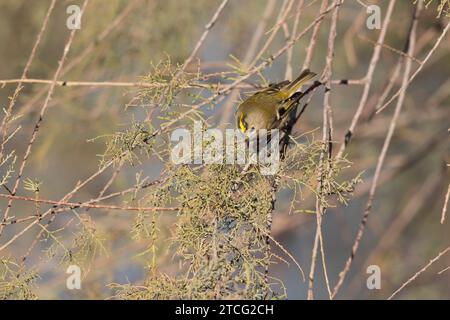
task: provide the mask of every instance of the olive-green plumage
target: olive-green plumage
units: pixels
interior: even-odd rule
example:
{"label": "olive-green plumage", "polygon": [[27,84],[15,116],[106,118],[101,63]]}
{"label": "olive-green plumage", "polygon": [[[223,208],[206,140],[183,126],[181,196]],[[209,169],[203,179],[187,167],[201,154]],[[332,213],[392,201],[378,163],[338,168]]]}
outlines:
{"label": "olive-green plumage", "polygon": [[301,73],[299,77],[292,81],[284,81],[280,83],[274,84],[254,94],[241,103],[238,108],[236,113],[237,127],[244,133],[249,130],[270,129],[278,128],[281,124],[284,117],[298,102],[294,95],[300,88],[304,84],[315,76],[315,73],[306,70]]}

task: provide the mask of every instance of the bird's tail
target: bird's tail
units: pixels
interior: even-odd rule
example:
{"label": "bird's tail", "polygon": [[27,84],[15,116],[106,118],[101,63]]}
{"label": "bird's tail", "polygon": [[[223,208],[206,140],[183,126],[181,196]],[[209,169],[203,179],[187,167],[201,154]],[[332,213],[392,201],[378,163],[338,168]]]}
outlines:
{"label": "bird's tail", "polygon": [[294,80],[288,84],[283,88],[281,90],[286,96],[286,98],[290,97],[296,92],[300,89],[301,86],[311,79],[316,76],[316,73],[312,72],[308,69],[306,69]]}

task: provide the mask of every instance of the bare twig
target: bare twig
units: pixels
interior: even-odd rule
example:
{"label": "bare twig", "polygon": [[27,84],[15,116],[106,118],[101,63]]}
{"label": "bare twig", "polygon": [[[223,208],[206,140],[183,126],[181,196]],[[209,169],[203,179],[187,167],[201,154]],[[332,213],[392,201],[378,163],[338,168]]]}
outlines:
{"label": "bare twig", "polygon": [[[400,212],[396,215],[394,220],[389,223],[389,227],[384,231],[378,242],[367,257],[362,265],[366,266],[379,257],[383,253],[395,246],[397,239],[402,235],[404,230],[423,209],[426,204],[426,201],[432,197],[440,187],[440,173],[436,173],[436,174],[429,176],[422,185],[413,191],[414,196],[407,202]],[[354,288],[361,285],[360,276],[354,276],[349,286],[350,291]],[[361,269],[358,274],[362,274],[365,270]],[[426,210],[430,210],[428,206]]]}
{"label": "bare twig", "polygon": [[54,200],[38,199],[30,197],[20,196],[16,196],[5,194],[0,194],[1,198],[13,199],[17,200],[30,201],[35,203],[39,203],[50,204],[55,206],[59,206],[70,207],[70,209],[81,208],[88,208],[103,209],[112,210],[135,211],[176,211],[180,209],[176,207],[141,207],[121,206],[113,205],[91,204],[79,202],[77,203],[73,202],[55,201]]}
{"label": "bare twig", "polygon": [[393,293],[388,297],[388,300],[391,300],[393,298],[408,285],[416,279],[424,272],[433,264],[437,261],[443,256],[449,252],[450,252],[450,246],[449,246],[438,254],[435,258],[431,259],[427,265],[426,265],[405,282]]}
{"label": "bare twig", "polygon": [[362,112],[366,105],[369,95],[372,83],[375,70],[379,60],[382,47],[381,44],[383,45],[392,14],[396,1],[392,0],[389,4],[387,11],[385,15],[382,28],[379,35],[377,43],[380,45],[375,46],[369,66],[365,78],[366,82],[364,86],[362,95],[357,109],[345,136],[344,142],[342,143],[340,148],[336,157],[341,158],[342,157],[346,147],[350,140],[354,132]]}
{"label": "bare twig", "polygon": [[[101,174],[114,163],[111,161],[98,170],[88,178],[81,183],[79,183],[68,193],[59,201],[61,202],[66,202],[83,187],[93,180]],[[22,236],[37,223],[40,221],[35,219],[18,233],[17,233],[5,243],[0,247],[0,252],[6,248]],[[54,209],[50,209],[41,215],[41,219],[43,219],[54,212]],[[3,227],[3,225],[0,226]]]}
{"label": "bare twig", "polygon": [[325,84],[325,91],[323,107],[323,113],[322,136],[323,147],[320,155],[319,164],[319,171],[317,177],[316,215],[316,233],[313,247],[311,255],[311,263],[309,277],[309,281],[307,298],[310,300],[314,298],[314,281],[316,260],[319,249],[321,253],[325,278],[330,300],[332,298],[325,261],[325,254],[323,248],[323,239],[321,226],[323,215],[326,209],[322,205],[320,198],[323,192],[323,182],[325,169],[324,166],[329,164],[325,157],[331,157],[332,125],[332,111],[330,101],[331,81],[335,41],[337,34],[337,24],[340,6],[343,4],[344,0],[334,0],[335,8],[332,17],[328,41],[328,49],[325,69],[323,75],[323,81]]}
{"label": "bare twig", "polygon": [[[297,32],[300,18],[302,12],[302,8],[304,5],[304,0],[299,0],[297,6],[294,23],[292,29],[290,39],[292,40]],[[288,51],[287,53],[286,64],[285,79],[292,81],[293,77],[292,59],[293,55],[293,47],[291,47]]]}
{"label": "bare twig", "polygon": [[[350,255],[346,262],[343,270],[339,275],[339,280],[333,290],[333,297],[335,297],[342,285],[344,281],[359,247],[372,206],[379,179],[386,155],[390,145],[398,119],[400,115],[406,94],[406,91],[409,84],[408,80],[411,70],[412,60],[406,58],[405,63],[405,69],[401,89],[401,93],[397,102],[394,115],[391,120],[389,128],[380,154],[378,158],[373,180],[370,190],[368,199],[361,223],[352,247]],[[415,47],[418,18],[422,8],[423,2],[419,0],[416,5],[408,34],[408,39],[405,51],[410,55],[414,54]]]}
{"label": "bare twig", "polygon": [[309,24],[306,28],[295,37],[295,39],[289,41],[281,48],[274,54],[268,59],[253,68],[245,75],[236,80],[232,83],[227,85],[211,97],[200,103],[191,107],[191,109],[186,111],[170,121],[165,123],[164,126],[154,131],[149,137],[150,139],[159,135],[165,132],[173,125],[179,121],[194,113],[199,109],[214,102],[217,103],[218,97],[222,96],[226,93],[233,89],[238,85],[243,82],[254,74],[259,72],[271,64],[274,60],[278,58],[283,54],[290,48],[301,38],[318,23],[323,20],[326,15],[334,9],[335,5],[331,5],[323,12],[318,15],[314,21]]}
{"label": "bare twig", "polygon": [[[204,31],[200,38],[196,44],[189,57],[186,59],[178,73],[179,74],[184,71],[187,67],[192,61],[196,55],[198,51],[204,42],[208,34],[216,22],[220,15],[222,11],[228,2],[228,0],[223,0],[206,26]],[[176,75],[175,78],[177,77]]]}
{"label": "bare twig", "polygon": [[[306,50],[306,55],[303,66],[303,69],[307,69],[310,67],[315,47],[316,47],[317,39],[322,22],[323,21],[319,21],[314,27],[310,41],[308,46]],[[328,0],[322,0],[320,11],[321,13],[325,11],[327,8],[328,4]]]}
{"label": "bare twig", "polygon": [[[256,52],[257,47],[263,35],[268,21],[274,9],[276,1],[274,0],[268,0],[264,11],[262,17],[257,26],[251,40],[247,51],[242,61],[242,65],[246,66],[250,64]],[[238,92],[236,90],[232,90],[228,96],[222,108],[221,124],[226,124],[230,119],[232,115],[232,110],[233,104],[238,96]]]}
{"label": "bare twig", "polygon": [[[60,80],[55,82],[55,85],[65,87],[77,87],[81,86],[96,87],[127,87],[150,88],[163,88],[169,85],[165,83],[157,83],[135,82],[123,82],[103,81],[64,81]],[[7,79],[3,80],[0,80],[0,84],[3,85],[22,82],[20,83],[39,84],[53,84],[54,80],[42,79]],[[190,85],[180,85],[180,88],[210,88],[210,86],[198,83],[194,83]]]}
{"label": "bare twig", "polygon": [[279,30],[285,22],[291,9],[294,1],[292,0],[284,0],[279,16],[275,25],[272,29],[272,31],[269,37],[262,47],[256,55],[256,56],[250,64],[249,67],[251,68],[255,66],[258,61],[263,55],[267,50],[273,41]]}
{"label": "bare twig", "polygon": [[[136,7],[142,3],[142,0],[135,0],[131,1],[113,21],[107,24],[106,28],[101,32],[98,35],[91,43],[84,48],[82,52],[78,54],[64,66],[61,72],[60,77],[62,77],[78,65],[96,48],[115,30],[120,26],[122,26],[125,19]],[[30,110],[44,95],[47,91],[46,88],[42,88],[26,103],[20,108],[19,112],[23,114]],[[152,6],[153,4],[149,4]]]}
{"label": "bare twig", "polygon": [[[48,21],[53,10],[56,2],[56,0],[53,0],[50,5],[48,9],[43,22],[40,30],[37,36],[29,57],[24,68],[22,73],[21,78],[17,83],[17,86],[12,96],[4,117],[0,126],[0,131],[2,134],[2,142],[0,148],[0,159],[2,159],[4,149],[7,136],[7,125],[10,118],[12,114],[12,110],[18,97],[21,90],[23,81],[27,76],[29,70],[33,61],[38,47],[41,41],[43,35],[47,27]],[[0,233],[1,235],[1,228]]]}
{"label": "bare twig", "polygon": [[[32,147],[36,139],[44,117],[47,108],[50,101],[52,97],[57,80],[61,71],[70,48],[75,34],[78,29],[73,29],[70,34],[68,40],[65,45],[62,56],[59,62],[58,67],[55,73],[53,78],[53,82],[49,89],[48,93],[40,112],[38,120],[36,122],[24,155],[12,190],[12,194],[15,195],[18,189],[28,159],[31,154]],[[8,200],[8,204],[3,216],[3,221],[7,220],[9,212],[12,206],[12,199]],[[89,1],[90,0],[85,0],[81,9],[81,14],[83,13]],[[0,237],[4,228],[0,224]]]}
{"label": "bare twig", "polygon": [[[423,68],[440,44],[445,37],[447,33],[450,28],[450,22],[449,22],[438,39],[437,40],[415,72],[408,81],[408,85],[409,84],[415,79],[418,74]],[[381,112],[390,105],[390,103],[396,99],[400,94],[400,89],[381,107],[377,110],[377,114]]]}
{"label": "bare twig", "polygon": [[440,223],[443,224],[444,224],[446,216],[447,208],[450,196],[450,184],[449,184],[445,198],[443,208],[442,210]]}

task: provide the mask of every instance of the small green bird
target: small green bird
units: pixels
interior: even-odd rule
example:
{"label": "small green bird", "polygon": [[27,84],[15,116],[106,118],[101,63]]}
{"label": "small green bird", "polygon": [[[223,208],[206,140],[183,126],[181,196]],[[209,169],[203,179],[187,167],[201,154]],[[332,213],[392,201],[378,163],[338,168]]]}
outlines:
{"label": "small green bird", "polygon": [[297,105],[299,98],[304,96],[296,94],[300,87],[317,75],[307,69],[301,73],[299,77],[292,81],[287,80],[279,83],[270,85],[269,87],[254,94],[240,104],[236,112],[236,119],[238,128],[245,134],[247,131],[265,129],[269,130],[278,128],[282,125],[284,117],[291,111],[291,108]]}

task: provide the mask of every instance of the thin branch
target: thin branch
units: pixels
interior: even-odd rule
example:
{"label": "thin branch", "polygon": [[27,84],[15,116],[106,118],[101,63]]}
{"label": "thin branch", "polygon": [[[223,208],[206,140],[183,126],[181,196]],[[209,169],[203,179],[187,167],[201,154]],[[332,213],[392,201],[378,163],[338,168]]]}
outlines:
{"label": "thin branch", "polygon": [[381,46],[381,47],[391,51],[404,58],[407,58],[412,60],[418,64],[419,65],[421,65],[423,62],[416,58],[416,57],[408,55],[402,51],[386,44],[385,43],[379,44],[376,42],[367,37],[360,35],[358,37],[363,40],[368,42],[374,45],[375,46]]}
{"label": "thin branch", "polygon": [[[342,0],[334,0],[335,8],[333,12],[328,41],[328,49],[325,69],[323,75],[323,81],[325,84],[325,92],[323,106],[323,113],[322,136],[323,147],[320,155],[319,164],[319,168],[317,178],[316,215],[316,232],[311,257],[311,262],[307,298],[311,301],[314,297],[314,284],[315,270],[317,255],[320,249],[323,262],[325,262],[325,254],[323,250],[322,222],[322,218],[326,208],[323,207],[319,196],[323,193],[324,165],[325,167],[325,156],[331,156],[332,126],[332,122],[331,115],[332,111],[330,103],[331,83],[333,61],[335,45],[335,41],[337,34],[337,26],[339,10],[344,1]],[[323,263],[323,267],[325,278],[330,299],[332,299],[326,267],[326,264]]]}
{"label": "thin branch", "polygon": [[[299,0],[298,3],[295,16],[294,22],[291,33],[290,39],[292,40],[297,32],[300,18],[304,4],[304,0]],[[292,81],[293,77],[292,59],[293,55],[293,47],[291,47],[288,51],[287,53],[286,64],[285,79]]]}
{"label": "thin branch", "polygon": [[[5,141],[7,133],[7,125],[12,113],[13,108],[21,90],[23,81],[27,76],[29,70],[33,61],[38,47],[41,41],[43,35],[47,27],[48,21],[53,10],[56,2],[56,0],[53,0],[50,5],[48,9],[43,22],[40,30],[37,36],[29,57],[24,68],[22,73],[21,78],[18,82],[17,86],[12,96],[4,117],[0,126],[0,131],[2,134],[2,143],[0,149],[0,159],[2,158],[5,145]],[[1,235],[1,228],[0,233]]]}
{"label": "thin branch", "polygon": [[[67,81],[59,80],[55,82],[55,86],[66,87],[125,87],[148,88],[161,88],[168,87],[169,83],[155,83],[137,82],[115,81],[73,81],[69,80]],[[8,79],[0,80],[0,85],[4,86],[10,84],[18,83],[37,84],[52,84],[54,80],[48,79],[37,79],[28,78],[24,79]],[[194,82],[186,85],[180,84],[179,87],[183,89],[198,88],[213,89],[220,90],[226,86],[220,83],[204,83]],[[345,80],[332,80],[332,84],[343,85],[361,85],[365,84],[364,79],[358,79],[349,80],[343,79]],[[246,89],[254,89],[255,85],[244,83],[240,83],[233,88]]]}
{"label": "thin branch", "polygon": [[446,216],[447,209],[450,196],[450,184],[449,184],[445,198],[444,203],[443,209],[442,210],[440,223],[443,224],[444,224]]}
{"label": "thin branch", "polygon": [[79,202],[78,203],[72,202],[67,202],[50,200],[21,196],[16,196],[5,194],[0,193],[0,197],[3,198],[33,202],[36,203],[50,204],[55,206],[59,206],[70,207],[70,209],[83,208],[91,208],[112,210],[135,211],[143,211],[141,212],[150,211],[177,211],[180,209],[177,207],[144,207],[122,206],[113,205],[91,204]]}
{"label": "thin branch", "polygon": [[183,72],[186,68],[192,61],[196,55],[198,51],[204,42],[208,34],[216,22],[220,15],[222,11],[228,2],[228,0],[223,0],[222,2],[217,9],[211,19],[205,27],[205,29],[202,35],[196,44],[193,50],[188,58],[184,62],[182,67],[179,71],[179,73]]}
{"label": "thin branch", "polygon": [[[31,153],[33,144],[36,139],[47,108],[50,100],[51,100],[56,83],[70,48],[75,34],[78,29],[73,29],[70,34],[69,38],[65,45],[61,59],[60,59],[58,67],[55,73],[53,78],[53,82],[49,89],[47,96],[43,105],[40,112],[39,117],[35,124],[33,131],[19,169],[18,174],[15,180],[14,186],[12,190],[12,194],[15,195],[17,191],[28,159]],[[3,221],[7,220],[9,212],[12,206],[12,199],[8,200],[8,204],[3,216]],[[82,15],[89,1],[89,0],[85,0],[81,10]],[[4,228],[0,224],[0,237]]]}
{"label": "thin branch", "polygon": [[[376,261],[382,254],[394,248],[400,236],[404,234],[404,231],[414,219],[424,208],[427,204],[427,200],[431,199],[434,194],[440,189],[440,178],[441,174],[437,172],[426,179],[423,184],[412,191],[413,197],[409,200],[407,202],[400,212],[395,214],[395,219],[389,222],[389,226],[384,231],[378,242],[361,265],[364,266],[370,265],[372,261]],[[358,275],[352,275],[353,279],[348,287],[350,292],[354,288],[361,286],[361,278],[366,271],[365,269],[360,269]],[[425,210],[432,210],[428,205]]]}
{"label": "thin branch", "polygon": [[[339,275],[339,280],[333,290],[333,297],[335,297],[342,285],[350,269],[352,263],[357,252],[364,233],[366,224],[370,213],[378,184],[378,182],[384,163],[395,129],[398,119],[400,115],[406,94],[407,89],[409,84],[408,80],[411,72],[412,60],[406,58],[405,63],[405,69],[401,89],[401,93],[398,99],[394,114],[391,120],[389,128],[380,154],[378,158],[374,176],[370,190],[368,199],[361,223],[352,247],[350,255],[346,262],[343,270]],[[422,0],[419,0],[416,5],[415,9],[408,34],[408,38],[406,52],[410,55],[414,54],[417,30],[418,18],[421,11],[423,3]]]}
{"label": "thin branch", "polygon": [[[77,87],[81,86],[98,87],[126,87],[149,88],[163,88],[169,85],[166,83],[157,83],[135,82],[125,82],[103,81],[64,81],[60,80],[55,82],[55,84],[55,85],[63,87]],[[0,80],[0,85],[4,86],[8,84],[17,83],[42,84],[53,84],[54,82],[53,80],[41,79],[6,79],[4,80]],[[205,85],[198,83],[194,83],[189,85],[180,85],[179,87],[184,89],[189,88],[209,88],[213,87],[209,85]]]}
{"label": "thin branch", "polygon": [[[445,37],[447,33],[450,28],[450,22],[449,22],[438,39],[437,40],[434,45],[430,50],[429,52],[418,68],[408,81],[409,85],[415,78],[422,69],[434,52],[439,46],[442,41]],[[400,95],[400,89],[380,108],[376,111],[377,115],[390,105],[390,103]]]}
{"label": "thin branch", "polygon": [[[314,27],[310,41],[308,46],[306,50],[306,55],[303,66],[303,69],[307,69],[309,68],[311,64],[314,51],[316,46],[320,28],[323,21],[319,21]],[[328,0],[322,0],[321,6],[319,10],[322,14],[327,8],[328,4]]]}
{"label": "thin branch", "polygon": [[271,64],[271,63],[282,55],[310,30],[318,23],[323,20],[326,15],[334,9],[335,5],[332,5],[323,12],[318,15],[315,20],[311,23],[300,33],[294,39],[289,41],[273,55],[269,57],[269,58],[253,68],[245,75],[244,75],[230,84],[221,89],[215,94],[201,103],[193,106],[188,110],[181,114],[177,117],[170,121],[165,123],[165,125],[156,130],[149,136],[149,140],[165,132],[173,125],[179,121],[185,118],[192,113],[194,113],[199,109],[214,102],[217,103],[218,97],[223,96],[231,90],[237,87],[241,83],[253,75],[261,71]]}
{"label": "thin branch", "polygon": [[430,260],[428,264],[426,265],[415,274],[413,276],[400,286],[400,288],[398,289],[393,293],[389,296],[388,300],[390,300],[406,287],[408,285],[416,279],[424,272],[433,264],[437,261],[443,256],[449,252],[450,252],[450,246],[449,246],[441,252],[434,258]]}
{"label": "thin branch", "polygon": [[255,66],[258,61],[270,46],[282,25],[284,24],[292,7],[294,1],[292,0],[284,0],[284,2],[280,11],[280,13],[276,23],[272,30],[272,31],[269,37],[265,43],[256,55],[256,56],[250,64],[249,67],[251,68]]}
{"label": "thin branch", "polygon": [[362,112],[366,105],[369,95],[372,83],[375,70],[379,60],[382,47],[381,44],[385,43],[384,42],[385,38],[391,18],[396,1],[392,0],[389,4],[384,20],[383,25],[378,38],[377,42],[379,45],[375,46],[369,66],[365,77],[366,81],[360,101],[354,116],[349,127],[345,136],[344,141],[341,146],[336,157],[341,158],[342,157],[346,147],[350,140],[354,132]]}
{"label": "thin branch", "polygon": [[[101,32],[98,35],[92,42],[83,49],[84,50],[66,64],[61,72],[60,77],[62,77],[83,61],[94,49],[101,45],[102,41],[106,38],[117,28],[122,25],[122,23],[125,19],[132,11],[136,7],[141,4],[142,0],[136,0],[129,3],[127,7],[111,22],[107,24],[106,28]],[[42,88],[26,103],[19,109],[19,113],[24,114],[38,102],[46,92],[46,88]],[[153,2],[151,2],[151,6],[153,6]]]}
{"label": "thin branch", "polygon": [[[66,202],[77,192],[83,187],[97,177],[113,164],[113,161],[110,161],[98,170],[87,179],[81,183],[79,183],[68,193],[58,202]],[[37,223],[40,221],[34,218],[34,221],[29,224],[19,232],[17,233],[4,244],[0,248],[0,252],[6,248],[22,236]],[[54,213],[54,208],[48,210],[42,214],[41,219],[43,219],[47,216]],[[4,227],[1,224],[0,227]],[[3,221],[6,222],[5,218]]]}
{"label": "thin branch", "polygon": [[[167,181],[168,177],[160,179],[137,186],[132,187],[124,190],[115,192],[105,195],[99,194],[99,196],[95,198],[88,201],[82,202],[83,206],[87,208],[86,210],[88,210],[90,204],[94,204],[103,201],[123,196],[139,190],[145,189],[149,187],[157,185]],[[32,220],[36,218],[35,214],[30,216],[27,216],[22,218],[11,220],[11,219],[6,222],[0,223],[0,224],[4,225],[17,224]],[[54,206],[51,211],[52,216],[55,217],[60,214],[65,213],[73,208],[66,208],[64,207],[56,209]],[[44,213],[41,218],[47,216],[47,213]],[[109,182],[102,191],[107,187]],[[109,181],[113,180],[111,178]],[[114,171],[117,172],[117,170]]]}

